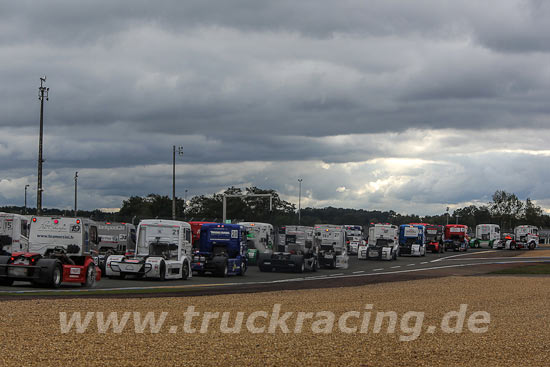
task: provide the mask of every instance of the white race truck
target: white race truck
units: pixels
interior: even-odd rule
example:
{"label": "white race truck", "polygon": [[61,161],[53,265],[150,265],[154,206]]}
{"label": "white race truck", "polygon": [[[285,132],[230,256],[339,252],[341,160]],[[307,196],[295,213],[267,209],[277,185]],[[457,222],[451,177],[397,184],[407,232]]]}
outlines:
{"label": "white race truck", "polygon": [[499,241],[501,237],[500,230],[500,226],[495,224],[480,224],[476,226],[475,238],[470,241],[470,248],[479,248],[485,245],[491,248],[496,245],[494,243]]}
{"label": "white race truck", "polygon": [[538,228],[534,226],[530,225],[519,225],[514,230],[514,239],[506,242],[505,248],[510,250],[521,249],[525,249],[534,250],[538,245],[539,241]]}
{"label": "white race truck", "polygon": [[319,248],[318,260],[320,268],[332,268],[347,269],[349,260],[345,238],[345,231],[344,227],[339,225],[322,224],[314,226],[314,246]]}
{"label": "white race truck", "polygon": [[98,230],[100,241],[98,245],[93,249],[96,253],[96,262],[102,271],[105,274],[105,262],[107,257],[111,255],[124,255],[127,251],[135,251],[136,231],[134,225],[129,223],[107,222],[98,223]]}
{"label": "white race truck", "polygon": [[359,247],[358,256],[359,259],[369,259],[392,260],[396,260],[399,253],[398,228],[396,225],[386,224],[375,224],[369,228],[369,235],[367,244]]}
{"label": "white race truck", "polygon": [[346,235],[346,243],[348,247],[348,253],[355,255],[358,253],[358,247],[362,244],[363,240],[363,227],[359,225],[345,225]]}
{"label": "white race truck", "polygon": [[79,283],[83,286],[92,287],[101,277],[101,272],[94,262],[91,254],[93,245],[97,245],[99,241],[97,227],[95,223],[87,219],[79,218],[51,217],[33,217],[29,237],[29,252],[12,252],[11,256],[0,256],[0,285],[10,285],[15,281],[29,281],[35,285],[39,285],[57,288],[64,282]]}
{"label": "white race truck", "polygon": [[128,255],[111,255],[106,260],[106,275],[110,278],[117,278],[122,279],[129,275],[141,278],[156,278],[161,280],[170,279],[186,279],[192,276],[191,269],[192,244],[190,224],[186,222],[156,219],[150,219],[140,221],[137,229],[136,250],[134,254]]}
{"label": "white race truck", "polygon": [[304,272],[305,270],[316,271],[318,267],[318,258],[319,248],[315,245],[313,235],[314,232],[313,227],[301,226],[285,226],[285,246],[284,251],[263,252],[259,254],[258,263],[260,271],[284,270],[288,270],[300,273]]}
{"label": "white race truck", "polygon": [[248,265],[256,265],[259,253],[264,253],[273,250],[273,246],[275,238],[274,233],[274,229],[272,225],[267,223],[251,222],[242,222],[237,224],[239,224],[244,226],[247,231],[247,251]]}
{"label": "white race truck", "polygon": [[30,223],[30,217],[17,214],[7,213],[0,213],[0,255],[11,255],[12,252],[21,252],[28,251]]}

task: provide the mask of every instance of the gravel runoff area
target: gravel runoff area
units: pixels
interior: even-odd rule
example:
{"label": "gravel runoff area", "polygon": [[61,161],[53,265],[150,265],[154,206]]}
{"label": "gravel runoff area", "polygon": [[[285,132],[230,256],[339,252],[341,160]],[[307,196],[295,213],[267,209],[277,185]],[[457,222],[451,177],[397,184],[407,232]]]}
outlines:
{"label": "gravel runoff area", "polygon": [[[163,366],[230,366],[327,366],[331,365],[374,366],[548,366],[550,359],[550,277],[521,278],[484,276],[480,277],[454,277],[376,284],[358,287],[178,298],[29,300],[0,302],[0,366],[48,365]],[[69,317],[73,311],[110,313],[118,310],[120,318],[125,311],[146,313],[153,310],[159,318],[161,311],[169,312],[159,333],[135,333],[132,315],[125,330],[117,334],[111,329],[104,334],[98,333],[96,322],[83,333],[61,333],[59,312],[67,312]],[[296,326],[297,312],[332,311],[336,316],[334,331],[328,334],[314,333],[311,326],[322,317],[305,320],[301,333],[283,333],[280,328],[273,334],[268,333],[252,334],[245,328],[247,317],[254,311],[266,311],[271,314],[274,304],[281,304],[281,312],[294,312],[287,323],[291,332]],[[190,304],[199,312],[231,312],[229,327],[233,324],[238,311],[245,312],[243,330],[238,334],[225,334],[220,331],[219,321],[212,321],[207,333],[184,333],[184,312]],[[360,324],[367,304],[373,304],[371,322],[366,333],[343,333],[338,327],[338,317],[348,311],[361,311],[361,318],[348,320],[348,327]],[[425,312],[422,333],[413,341],[399,341],[404,334],[399,329],[400,322],[407,311]],[[440,325],[445,313],[459,309],[461,304],[468,304],[464,332],[448,334],[441,331]],[[373,332],[375,314],[394,310],[399,317],[396,334],[388,334],[386,323],[378,334]],[[487,333],[473,333],[466,328],[468,318],[475,311],[487,311],[491,319]],[[200,330],[202,318],[198,318],[190,325]],[[268,323],[263,319],[257,319],[254,326],[261,327]],[[438,326],[432,334],[426,332],[427,326]]]}

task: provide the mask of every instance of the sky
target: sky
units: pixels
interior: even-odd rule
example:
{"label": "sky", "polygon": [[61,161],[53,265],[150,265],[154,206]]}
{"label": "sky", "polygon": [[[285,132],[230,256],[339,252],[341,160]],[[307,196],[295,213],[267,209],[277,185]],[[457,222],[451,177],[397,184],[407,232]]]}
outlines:
{"label": "sky", "polygon": [[43,207],[72,208],[75,172],[79,171],[79,209],[118,208],[128,196],[153,194],[172,195],[172,146],[183,146],[183,155],[177,157],[176,191],[178,196],[210,195],[231,186],[276,189],[284,199],[298,203],[300,177],[302,181],[302,207],[337,207],[385,210],[426,215],[443,213],[445,209],[487,203],[498,189],[516,193],[522,199],[529,197],[548,211],[550,204],[550,2],[534,0],[434,1],[341,0],[261,1],[257,0],[91,1],[54,0],[49,2],[0,0],[0,206],[24,204],[24,185],[29,184],[29,207],[36,204],[40,77],[46,76],[50,93],[44,107],[44,180]]}

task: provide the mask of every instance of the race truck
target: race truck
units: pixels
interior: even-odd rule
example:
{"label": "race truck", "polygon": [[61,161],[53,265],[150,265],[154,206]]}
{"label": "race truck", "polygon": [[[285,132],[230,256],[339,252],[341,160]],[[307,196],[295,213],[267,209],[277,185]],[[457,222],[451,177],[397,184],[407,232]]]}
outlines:
{"label": "race truck", "polygon": [[267,223],[249,222],[242,222],[237,224],[244,225],[247,231],[247,251],[248,265],[257,265],[257,261],[259,253],[270,252],[273,250],[274,236],[274,229],[272,225]]}
{"label": "race truck", "polygon": [[426,242],[427,250],[433,253],[441,253],[445,250],[442,245],[443,227],[442,225],[436,225],[426,224]]}
{"label": "race truck", "polygon": [[313,227],[301,226],[285,226],[285,251],[265,252],[259,254],[258,263],[259,269],[263,272],[277,270],[288,270],[301,273],[306,270],[313,271],[317,271],[318,263],[318,256],[319,248],[314,244],[313,235],[314,231]]}
{"label": "race truck", "polygon": [[97,254],[96,263],[101,269],[103,274],[105,274],[105,269],[106,259],[111,255],[124,255],[128,251],[135,251],[136,232],[134,224],[111,222],[97,223],[100,241],[98,245],[93,247]]}
{"label": "race truck", "polygon": [[62,282],[78,283],[86,287],[93,287],[101,277],[101,271],[96,265],[92,257],[92,246],[97,245],[99,241],[97,225],[89,219],[57,217],[32,217],[29,238],[29,247],[28,252],[12,252],[11,256],[0,256],[0,285],[10,285],[15,281],[29,281],[34,285],[59,288]]}
{"label": "race truck", "polygon": [[30,217],[17,214],[5,213],[0,213],[0,255],[9,256],[13,252],[24,252],[28,251],[28,240],[30,225]]}
{"label": "race truck", "polygon": [[493,245],[493,248],[500,249],[510,249],[513,240],[514,246],[515,244],[514,237],[514,233],[502,233],[501,236],[500,240],[495,241]]}
{"label": "race truck", "polygon": [[357,255],[358,247],[362,244],[363,238],[363,230],[362,226],[358,225],[345,225],[346,235],[346,242],[349,254]]}
{"label": "race truck", "polygon": [[246,230],[244,226],[237,224],[211,223],[213,224],[203,224],[201,229],[199,250],[194,253],[192,264],[192,270],[201,275],[208,272],[218,276],[224,277],[228,275],[244,275],[247,269],[247,265]]}
{"label": "race truck", "polygon": [[468,235],[468,228],[466,225],[454,224],[449,224],[444,227],[443,244],[445,251],[451,249],[454,251],[467,251],[469,246]]}
{"label": "race truck", "polygon": [[530,225],[519,225],[514,230],[514,240],[508,241],[506,243],[505,248],[510,250],[521,249],[525,249],[534,250],[537,246],[539,242],[538,228],[534,226]]}
{"label": "race truck", "polygon": [[358,254],[358,259],[369,259],[392,260],[396,260],[399,252],[398,229],[397,225],[385,224],[373,224],[369,229],[369,235],[367,244],[359,247]]}
{"label": "race truck", "polygon": [[496,242],[500,241],[500,226],[495,224],[480,224],[476,226],[475,237],[470,242],[470,248],[479,248],[486,244],[489,248],[493,248]]}
{"label": "race truck", "polygon": [[214,222],[195,221],[191,221],[187,223],[189,223],[191,227],[192,233],[192,246],[193,250],[197,250],[199,248],[200,230],[203,224],[212,223]]}
{"label": "race truck", "polygon": [[398,255],[425,256],[426,252],[425,233],[425,229],[424,225],[420,225],[404,224],[399,227],[399,248]]}
{"label": "race truck", "polygon": [[345,230],[343,226],[337,225],[323,224],[314,226],[314,246],[319,248],[318,259],[319,267],[324,268],[336,268],[347,269],[349,265],[349,258],[345,241]]}
{"label": "race truck", "polygon": [[127,275],[139,278],[149,278],[158,279],[162,281],[166,279],[186,279],[192,276],[191,271],[191,256],[192,252],[191,237],[191,226],[186,222],[172,220],[148,219],[140,222],[137,229],[136,248],[135,252],[123,255],[110,255],[106,261],[106,275],[110,278],[124,279]]}

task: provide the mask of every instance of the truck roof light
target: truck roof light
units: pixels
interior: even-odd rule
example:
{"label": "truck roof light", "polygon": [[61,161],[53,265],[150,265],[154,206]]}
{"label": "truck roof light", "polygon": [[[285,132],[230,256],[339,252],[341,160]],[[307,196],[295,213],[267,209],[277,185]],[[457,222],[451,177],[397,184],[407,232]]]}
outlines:
{"label": "truck roof light", "polygon": [[78,224],[80,224],[80,219],[77,219],[76,222]]}
{"label": "truck roof light", "polygon": [[107,226],[108,225],[112,224],[110,222],[106,222]]}
{"label": "truck roof light", "polygon": [[54,221],[55,224],[58,224],[59,222],[58,218],[57,220],[56,218]]}
{"label": "truck roof light", "polygon": [[36,222],[36,218],[34,216],[32,219],[33,222]]}

